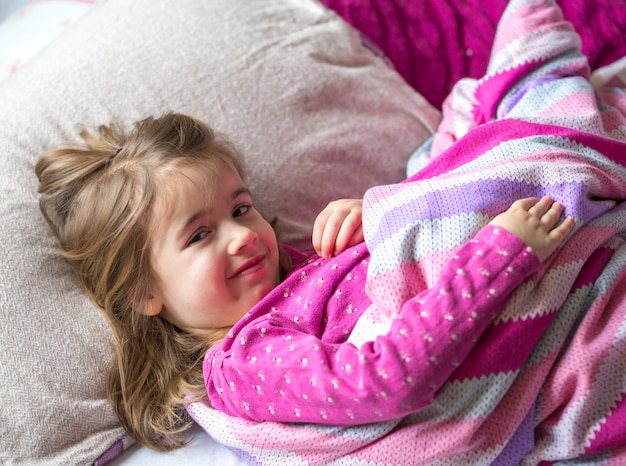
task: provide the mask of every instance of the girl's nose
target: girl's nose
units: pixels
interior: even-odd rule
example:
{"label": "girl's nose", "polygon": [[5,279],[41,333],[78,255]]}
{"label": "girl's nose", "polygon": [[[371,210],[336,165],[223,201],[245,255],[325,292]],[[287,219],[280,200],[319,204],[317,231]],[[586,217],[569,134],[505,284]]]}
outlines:
{"label": "girl's nose", "polygon": [[228,247],[228,252],[233,255],[238,253],[248,247],[253,246],[259,236],[256,231],[246,226],[234,223],[232,227],[230,239]]}

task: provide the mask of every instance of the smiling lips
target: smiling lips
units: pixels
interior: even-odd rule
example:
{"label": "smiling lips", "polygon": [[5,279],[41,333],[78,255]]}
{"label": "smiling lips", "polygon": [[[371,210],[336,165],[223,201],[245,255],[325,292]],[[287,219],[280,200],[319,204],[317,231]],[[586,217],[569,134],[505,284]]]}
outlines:
{"label": "smiling lips", "polygon": [[227,278],[231,279],[236,278],[248,274],[248,272],[253,273],[261,269],[264,263],[265,255],[261,253],[261,255],[256,256],[245,263],[240,267],[233,273]]}

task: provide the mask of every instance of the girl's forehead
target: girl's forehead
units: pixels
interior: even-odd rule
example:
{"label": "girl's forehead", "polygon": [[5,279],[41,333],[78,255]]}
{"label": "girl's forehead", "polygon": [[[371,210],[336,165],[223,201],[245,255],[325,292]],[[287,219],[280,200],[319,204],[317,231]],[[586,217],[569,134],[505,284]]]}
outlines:
{"label": "girl's forehead", "polygon": [[[233,165],[226,161],[218,159],[208,162],[184,165],[168,170],[163,174],[161,181],[165,188],[186,188],[191,185],[204,192],[215,190],[220,181],[226,177],[235,176],[241,181],[241,177]],[[168,193],[163,193],[166,198]]]}
{"label": "girl's forehead", "polygon": [[233,177],[244,185],[238,172],[230,163],[223,161],[216,163],[211,163],[182,166],[162,174],[157,186],[153,212],[159,217],[171,215],[175,210],[191,200],[198,197],[209,200],[216,196],[224,179]]}

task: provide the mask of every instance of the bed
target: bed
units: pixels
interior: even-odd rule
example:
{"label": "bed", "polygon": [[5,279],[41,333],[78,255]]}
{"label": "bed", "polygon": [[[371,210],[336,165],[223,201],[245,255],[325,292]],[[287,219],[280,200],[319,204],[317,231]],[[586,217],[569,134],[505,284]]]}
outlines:
{"label": "bed", "polygon": [[[174,110],[197,115],[229,135],[245,154],[252,191],[263,192],[258,208],[278,218],[282,240],[296,246],[307,247],[311,222],[321,207],[334,198],[361,197],[370,186],[399,182],[406,177],[407,162],[422,163],[416,150],[426,143],[440,123],[442,103],[460,77],[481,77],[486,69],[495,27],[507,1],[475,1],[303,0],[215,0],[208,2],[161,0],[38,1],[0,2],[2,54],[0,153],[1,202],[0,320],[2,324],[0,379],[4,382],[0,407],[0,463],[9,465],[104,464],[250,464],[257,458],[234,445],[226,448],[195,425],[188,446],[170,453],[157,453],[135,445],[122,431],[107,404],[104,386],[113,351],[106,325],[82,293],[75,277],[55,252],[54,240],[38,210],[33,164],[41,152],[76,136],[81,124],[89,127],[116,119],[128,124],[146,115]],[[598,83],[625,71],[626,44],[626,1],[588,2],[568,0],[560,2],[566,18],[574,22]],[[608,439],[610,447],[585,460],[590,464],[617,464],[626,447],[622,439]],[[622,411],[622,398],[606,412],[598,412],[595,437],[611,437],[601,425]],[[623,395],[626,382],[618,370],[613,390]],[[467,464],[485,464],[468,455]],[[31,44],[16,34],[27,31]]]}

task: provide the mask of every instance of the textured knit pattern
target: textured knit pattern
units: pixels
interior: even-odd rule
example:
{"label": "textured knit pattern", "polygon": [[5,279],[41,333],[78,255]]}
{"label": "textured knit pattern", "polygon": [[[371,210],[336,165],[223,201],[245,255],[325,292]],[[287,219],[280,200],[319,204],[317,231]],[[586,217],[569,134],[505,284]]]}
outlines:
{"label": "textured knit pattern", "polygon": [[215,345],[206,355],[204,371],[210,405],[228,414],[255,421],[305,422],[333,425],[350,425],[397,419],[429,406],[438,390],[471,351],[489,324],[502,310],[508,298],[517,286],[540,266],[535,253],[515,236],[499,228],[488,226],[453,255],[434,286],[401,303],[397,318],[389,322],[389,330],[384,334],[375,333],[355,346],[354,326],[364,312],[375,313],[396,295],[391,285],[381,302],[371,304],[365,293],[369,256],[365,245],[357,246],[332,259],[311,258],[305,266],[297,269],[239,322],[220,345]]}
{"label": "textured knit pattern", "polygon": [[[404,78],[435,107],[439,108],[455,83],[463,77],[479,78],[485,74],[496,26],[509,0],[320,0],[324,4],[334,10],[363,34],[380,49]],[[609,64],[626,55],[626,42],[623,35],[626,30],[626,0],[558,0],[565,17],[572,22],[582,38],[582,51],[589,59],[592,69]]]}
{"label": "textured knit pattern", "polygon": [[386,332],[392,318],[399,313],[405,300],[435,285],[451,254],[517,198],[548,195],[563,203],[578,224],[566,244],[517,289],[503,311],[469,355],[438,392],[434,402],[421,411],[396,419],[350,427],[327,427],[312,424],[260,423],[231,417],[196,403],[189,412],[216,438],[258,464],[449,465],[626,464],[626,286],[626,143],[626,94],[617,86],[594,93],[587,81],[589,68],[580,51],[580,40],[555,3],[547,0],[512,0],[498,27],[488,74],[480,81],[462,81],[445,103],[443,123],[430,147],[432,162],[403,184],[372,188],[366,195],[364,205],[364,231],[371,256],[368,268],[367,291],[374,304],[360,318],[351,340],[357,344]]}

